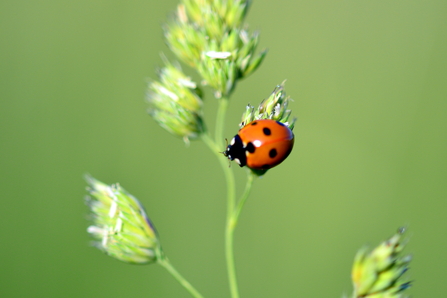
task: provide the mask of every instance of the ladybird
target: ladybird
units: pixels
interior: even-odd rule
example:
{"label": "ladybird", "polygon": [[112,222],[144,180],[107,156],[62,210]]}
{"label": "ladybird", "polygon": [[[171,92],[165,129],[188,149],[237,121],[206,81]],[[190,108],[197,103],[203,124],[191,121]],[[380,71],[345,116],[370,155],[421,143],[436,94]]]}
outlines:
{"label": "ladybird", "polygon": [[246,166],[255,170],[267,170],[281,163],[290,153],[294,144],[294,133],[284,124],[274,120],[266,119],[261,120],[256,120],[248,124],[239,130],[238,134],[233,138],[223,153],[230,161],[235,160],[241,167]]}

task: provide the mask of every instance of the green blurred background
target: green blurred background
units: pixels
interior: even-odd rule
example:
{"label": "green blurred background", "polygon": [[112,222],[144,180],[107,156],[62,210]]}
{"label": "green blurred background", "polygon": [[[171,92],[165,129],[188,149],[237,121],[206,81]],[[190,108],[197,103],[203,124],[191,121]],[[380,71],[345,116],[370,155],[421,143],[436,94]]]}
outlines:
{"label": "green blurred background", "polygon": [[[236,133],[241,114],[247,103],[256,104],[269,95],[275,86],[287,78],[286,91],[294,100],[292,107],[299,120],[295,128],[296,146],[288,160],[258,181],[242,215],[236,235],[235,251],[242,297],[337,297],[351,292],[350,269],[355,252],[364,244],[374,245],[394,233],[399,226],[408,225],[410,242],[406,251],[415,255],[408,277],[416,282],[410,292],[415,297],[446,297],[447,239],[446,235],[447,215],[447,0],[421,1],[287,1],[254,1],[247,20],[251,29],[261,30],[261,48],[268,47],[269,53],[260,70],[237,86],[228,115],[225,134],[229,139]],[[147,79],[155,77],[155,68],[161,65],[160,52],[169,53],[163,40],[161,27],[178,1],[19,1],[3,0],[0,4],[0,173],[1,196],[0,297],[190,297],[160,266],[133,266],[111,259],[90,246],[86,228],[85,183],[81,177],[87,172],[107,183],[118,182],[142,201],[160,233],[164,249],[175,266],[207,297],[229,297],[223,252],[223,227],[225,219],[225,186],[222,172],[213,154],[199,141],[188,146],[159,127],[146,113],[145,92]],[[206,121],[212,123],[215,115],[215,100],[207,92]],[[245,171],[233,165],[240,193],[245,183]]]}

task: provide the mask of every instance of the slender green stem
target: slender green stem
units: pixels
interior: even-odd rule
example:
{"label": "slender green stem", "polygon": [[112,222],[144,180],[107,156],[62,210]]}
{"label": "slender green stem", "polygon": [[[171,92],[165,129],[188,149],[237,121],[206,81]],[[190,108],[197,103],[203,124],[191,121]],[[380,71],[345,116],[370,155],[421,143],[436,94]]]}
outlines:
{"label": "slender green stem", "polygon": [[238,219],[242,209],[250,193],[254,178],[255,175],[250,171],[247,180],[246,186],[243,194],[237,205],[236,210],[234,207],[235,203],[234,199],[230,207],[230,199],[228,205],[228,213],[227,224],[225,234],[225,240],[226,254],[228,273],[230,284],[231,293],[233,298],[239,297],[236,275],[233,247],[234,232],[237,225]]}
{"label": "slender green stem", "polygon": [[218,146],[219,145],[223,144],[224,137],[223,136],[223,131],[225,120],[225,118],[229,103],[229,98],[227,97],[221,97],[219,100],[219,105],[216,117],[215,134],[215,142]]}
{"label": "slender green stem", "polygon": [[198,298],[203,298],[203,296],[185,279],[172,265],[167,258],[163,258],[158,261],[158,263],[166,269],[193,297]]}
{"label": "slender green stem", "polygon": [[227,266],[228,276],[230,286],[231,298],[239,298],[237,279],[235,265],[234,257],[233,242],[234,228],[235,226],[232,217],[227,219],[227,223],[225,233],[225,250]]}
{"label": "slender green stem", "polygon": [[228,162],[219,151],[219,146],[211,139],[207,133],[202,133],[202,139],[207,145],[217,156],[223,170],[226,179],[227,185],[227,217],[225,233],[225,252],[230,290],[232,298],[239,298],[235,266],[234,262],[233,243],[233,231],[234,233],[233,215],[235,203],[235,181],[233,173],[230,168]]}
{"label": "slender green stem", "polygon": [[[234,298],[239,298],[239,295],[235,267],[233,246],[234,222],[233,214],[235,209],[235,180],[234,175],[230,168],[226,159],[222,157],[220,150],[224,150],[223,145],[223,131],[226,113],[228,106],[228,97],[223,97],[219,99],[219,105],[216,117],[215,135],[214,142],[207,133],[202,133],[202,138],[208,146],[217,156],[223,170],[227,184],[227,216],[225,232],[225,252],[231,297]],[[219,149],[220,145],[223,148]]]}
{"label": "slender green stem", "polygon": [[223,157],[222,150],[223,152],[223,148],[220,148],[208,134],[209,133],[205,132],[201,134],[201,137],[204,142],[209,148],[218,158],[219,161],[223,160],[225,163],[228,168],[228,163],[227,163],[225,158],[221,158]]}
{"label": "slender green stem", "polygon": [[[221,161],[222,168],[225,174],[227,185],[227,216],[225,234],[225,251],[227,268],[231,297],[234,298],[239,298],[239,294],[236,273],[234,257],[233,242],[234,227],[233,216],[236,198],[235,197],[235,182],[234,175],[229,166],[224,164],[228,161],[222,162]],[[219,101],[219,106],[216,119],[216,123],[215,144],[223,144],[223,132],[224,122],[229,101],[228,97],[222,97]],[[219,158],[222,161],[225,159]]]}
{"label": "slender green stem", "polygon": [[238,203],[233,215],[234,223],[234,228],[235,228],[238,222],[239,217],[245,203],[247,199],[250,194],[254,179],[254,178],[258,176],[250,170],[247,170],[248,173],[247,178],[245,189],[243,194]]}

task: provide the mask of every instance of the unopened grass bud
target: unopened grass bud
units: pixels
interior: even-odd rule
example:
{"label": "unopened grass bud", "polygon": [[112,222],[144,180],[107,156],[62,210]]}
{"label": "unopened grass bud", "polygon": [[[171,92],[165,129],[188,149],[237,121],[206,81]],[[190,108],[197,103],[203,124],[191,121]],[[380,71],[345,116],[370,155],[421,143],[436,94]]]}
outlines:
{"label": "unopened grass bud", "polygon": [[[229,94],[234,89],[236,81],[237,73],[237,69],[236,65],[234,61],[232,61],[231,56],[226,55],[224,56],[227,52],[210,51],[205,53],[204,58],[198,68],[199,73],[200,73],[204,80],[204,83],[210,86],[216,90],[216,96],[218,97]],[[214,54],[214,56],[210,56],[210,53]]]}
{"label": "unopened grass bud", "polygon": [[86,200],[91,212],[93,223],[87,230],[95,239],[94,246],[103,251],[107,254],[121,261],[136,264],[146,264],[154,262],[161,256],[161,248],[154,228],[140,202],[117,184],[109,186],[87,175],[86,179],[89,185],[88,189],[90,194]]}
{"label": "unopened grass bud", "polygon": [[159,71],[159,81],[152,81],[149,85],[147,99],[150,106],[149,111],[150,115],[164,128],[173,134],[183,138],[187,142],[191,139],[195,139],[203,132],[201,91],[194,82],[181,71],[180,67],[177,67],[166,61],[166,66]]}
{"label": "unopened grass bud", "polygon": [[354,286],[354,298],[362,297],[387,298],[385,297],[396,298],[401,298],[406,297],[402,292],[410,286],[410,282],[406,281],[402,281],[401,276],[408,270],[408,266],[411,260],[411,256],[407,256],[401,257],[400,254],[403,249],[404,245],[401,240],[404,230],[400,229],[396,234],[386,241],[381,244],[370,252],[365,248],[361,249],[357,254],[354,263],[352,271],[352,279]]}
{"label": "unopened grass bud", "polygon": [[233,0],[229,1],[225,0],[217,0],[213,1],[205,0],[182,0],[182,5],[184,5],[189,16],[190,16],[191,20],[201,26],[205,26],[209,22],[210,18],[214,18],[216,15],[227,27],[237,27],[241,25],[248,11],[250,0]]}
{"label": "unopened grass bud", "polygon": [[257,109],[256,109],[249,105],[246,110],[242,117],[242,120],[240,126],[242,128],[247,124],[255,120],[268,119],[275,120],[284,124],[289,127],[289,129],[293,130],[296,119],[295,117],[291,122],[289,119],[291,114],[291,110],[287,110],[288,104],[291,99],[287,97],[284,88],[284,81],[282,84],[277,86],[273,91],[269,97],[263,100]]}
{"label": "unopened grass bud", "polygon": [[241,25],[248,11],[251,1],[252,0],[236,0],[232,1],[216,1],[220,6],[222,11],[225,11],[224,16],[225,14],[225,19],[228,26],[237,27]]}
{"label": "unopened grass bud", "polygon": [[165,26],[164,33],[167,43],[172,52],[181,60],[188,65],[195,68],[200,61],[202,52],[204,51],[207,44],[207,36],[203,31],[194,24],[190,22],[184,6],[180,4],[178,7],[175,17]]}
{"label": "unopened grass bud", "polygon": [[259,54],[255,56],[255,52],[259,41],[259,33],[256,32],[249,37],[249,33],[245,30],[240,30],[239,36],[240,34],[241,45],[238,51],[237,64],[240,70],[241,74],[240,73],[241,78],[245,77],[255,71],[260,64],[264,58],[267,52],[266,49]]}
{"label": "unopened grass bud", "polygon": [[255,120],[254,117],[254,107],[249,104],[246,107],[246,109],[242,117],[242,121],[239,125],[241,128],[245,126],[249,123],[250,123]]}
{"label": "unopened grass bud", "polygon": [[175,15],[165,28],[165,35],[167,43],[170,48],[178,58],[190,66],[197,69],[205,84],[214,88],[218,96],[228,96],[234,89],[238,80],[247,76],[257,69],[266,54],[266,50],[255,56],[255,51],[259,41],[259,35],[256,33],[250,36],[247,31],[241,28],[243,20],[246,14],[250,1],[237,0],[233,1],[218,0],[214,1],[202,0],[185,0],[178,7]]}
{"label": "unopened grass bud", "polygon": [[243,73],[242,71],[243,77],[246,77],[252,74],[260,65],[267,54],[267,50],[266,49],[262,51],[257,55],[253,57],[251,56],[250,55],[248,60],[242,67]]}

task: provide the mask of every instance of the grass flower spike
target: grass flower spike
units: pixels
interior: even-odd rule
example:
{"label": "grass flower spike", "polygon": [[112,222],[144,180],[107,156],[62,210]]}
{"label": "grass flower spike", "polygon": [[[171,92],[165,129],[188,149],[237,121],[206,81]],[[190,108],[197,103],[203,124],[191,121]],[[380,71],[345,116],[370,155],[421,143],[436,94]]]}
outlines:
{"label": "grass flower spike", "polygon": [[147,100],[150,106],[149,111],[150,115],[164,128],[171,133],[183,138],[186,143],[191,139],[196,139],[203,131],[201,91],[193,81],[183,73],[179,66],[176,66],[166,61],[166,66],[159,70],[159,81],[151,81],[148,88]]}
{"label": "grass flower spike", "polygon": [[177,8],[175,15],[165,28],[165,37],[168,45],[175,55],[186,64],[196,69],[202,77],[204,82],[215,89],[217,97],[230,95],[238,80],[248,76],[259,66],[266,54],[265,50],[255,56],[255,52],[259,41],[259,34],[250,35],[242,26],[250,1],[202,0],[184,0]]}
{"label": "grass flower spike", "polygon": [[86,229],[96,240],[93,244],[107,254],[117,259],[128,263],[139,264],[146,264],[155,262],[161,254],[161,248],[155,230],[142,206],[138,200],[118,185],[109,186],[87,175],[86,179],[89,184],[89,191],[91,196],[87,197],[86,201],[91,210],[93,219],[93,224]]}
{"label": "grass flower spike", "polygon": [[400,240],[405,229],[401,229],[393,236],[381,244],[369,253],[367,248],[361,249],[356,256],[352,271],[352,279],[354,286],[354,291],[353,298],[401,298],[408,297],[402,292],[406,289],[410,287],[410,282],[406,281],[402,281],[401,276],[408,270],[408,266],[411,260],[411,256],[399,256],[405,245]]}
{"label": "grass flower spike", "polygon": [[282,84],[277,86],[273,91],[269,97],[263,100],[257,109],[250,105],[248,105],[242,117],[242,120],[239,127],[243,128],[247,124],[255,120],[269,119],[278,121],[284,124],[291,130],[293,130],[296,120],[296,118],[294,118],[289,122],[291,111],[287,109],[289,101],[291,100],[290,97],[286,97],[286,94],[284,90],[284,81]]}

